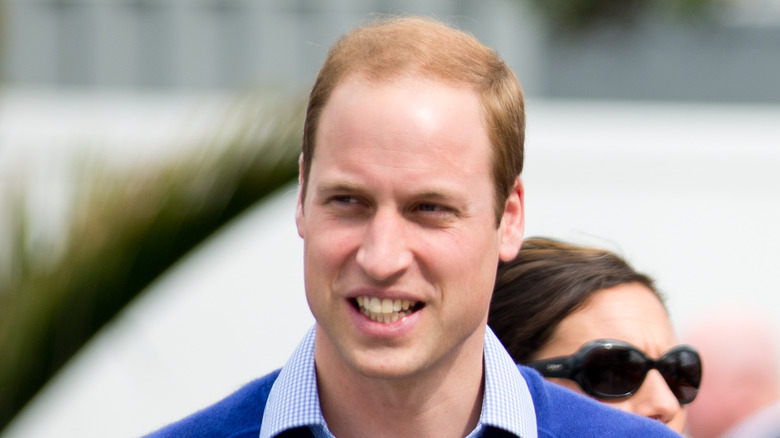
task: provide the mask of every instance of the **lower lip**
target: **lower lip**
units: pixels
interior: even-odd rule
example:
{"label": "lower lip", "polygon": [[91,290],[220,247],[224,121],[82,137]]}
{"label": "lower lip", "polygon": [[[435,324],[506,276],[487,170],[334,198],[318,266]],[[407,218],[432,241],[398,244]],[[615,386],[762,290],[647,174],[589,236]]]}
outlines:
{"label": "lower lip", "polygon": [[409,333],[419,321],[421,314],[425,309],[421,308],[409,315],[404,316],[393,322],[387,323],[382,323],[373,321],[357,309],[352,303],[348,303],[350,310],[349,315],[356,328],[362,333],[370,337],[387,338],[396,338],[401,337]]}

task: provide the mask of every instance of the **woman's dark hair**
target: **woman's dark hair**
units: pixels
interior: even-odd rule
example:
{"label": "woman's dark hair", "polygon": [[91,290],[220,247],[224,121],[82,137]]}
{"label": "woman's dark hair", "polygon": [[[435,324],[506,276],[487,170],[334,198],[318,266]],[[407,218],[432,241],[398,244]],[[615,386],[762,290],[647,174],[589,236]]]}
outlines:
{"label": "woman's dark hair", "polygon": [[487,322],[517,363],[526,363],[534,358],[535,353],[545,346],[562,320],[581,307],[597,291],[629,283],[638,283],[645,286],[653,292],[664,305],[664,299],[655,288],[653,280],[646,275],[635,271],[624,259],[606,250],[576,245],[545,238],[529,238],[524,241],[522,248],[514,260],[499,264],[496,282]]}

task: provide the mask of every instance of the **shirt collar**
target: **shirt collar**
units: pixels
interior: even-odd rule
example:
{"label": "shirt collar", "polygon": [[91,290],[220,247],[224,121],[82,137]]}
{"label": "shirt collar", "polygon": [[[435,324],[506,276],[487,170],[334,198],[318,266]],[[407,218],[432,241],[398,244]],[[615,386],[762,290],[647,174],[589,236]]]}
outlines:
{"label": "shirt collar", "polygon": [[[292,428],[309,426],[316,437],[333,437],[328,430],[320,407],[314,361],[314,349],[315,329],[312,327],[282,369],[269,394],[261,427],[260,438],[271,438],[284,431]],[[536,438],[536,419],[533,402],[527,384],[511,358],[490,328],[486,327],[484,346],[485,386],[482,408],[478,425],[469,437],[480,436],[485,427],[499,428],[524,438]]]}
{"label": "shirt collar", "polygon": [[526,382],[513,360],[489,326],[486,329],[484,347],[485,381],[485,390],[483,398],[483,403],[477,430],[481,427],[489,426],[505,430],[523,438],[536,438],[537,434],[536,417],[532,398]]}
{"label": "shirt collar", "polygon": [[260,438],[271,438],[286,430],[298,427],[310,426],[317,436],[332,436],[327,430],[327,426],[320,407],[317,385],[314,358],[315,327],[312,327],[307,333],[279,374],[268,396],[261,426]]}

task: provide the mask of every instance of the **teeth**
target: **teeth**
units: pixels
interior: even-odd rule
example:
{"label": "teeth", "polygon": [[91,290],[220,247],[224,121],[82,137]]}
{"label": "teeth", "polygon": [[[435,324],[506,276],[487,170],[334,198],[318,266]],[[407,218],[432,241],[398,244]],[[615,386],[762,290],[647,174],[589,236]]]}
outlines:
{"label": "teeth", "polygon": [[370,302],[368,306],[367,306],[371,312],[376,313],[381,313],[382,309],[381,301],[377,298],[375,297],[370,299]]}
{"label": "teeth", "polygon": [[388,314],[392,312],[393,312],[393,301],[389,299],[385,299],[383,300],[382,301],[381,312],[384,314]]}
{"label": "teeth", "polygon": [[380,299],[376,297],[358,296],[356,300],[359,310],[371,320],[387,324],[388,323],[394,322],[403,317],[411,314],[417,302],[408,300],[402,300]]}

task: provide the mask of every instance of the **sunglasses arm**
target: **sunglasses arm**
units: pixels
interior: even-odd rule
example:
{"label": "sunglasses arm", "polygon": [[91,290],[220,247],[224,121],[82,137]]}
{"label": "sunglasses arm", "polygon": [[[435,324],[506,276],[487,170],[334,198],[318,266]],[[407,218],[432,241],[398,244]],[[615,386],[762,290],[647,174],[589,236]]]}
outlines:
{"label": "sunglasses arm", "polygon": [[572,377],[576,367],[575,358],[571,356],[567,356],[529,362],[527,366],[535,369],[541,373],[544,377],[553,378],[564,378],[568,379]]}

